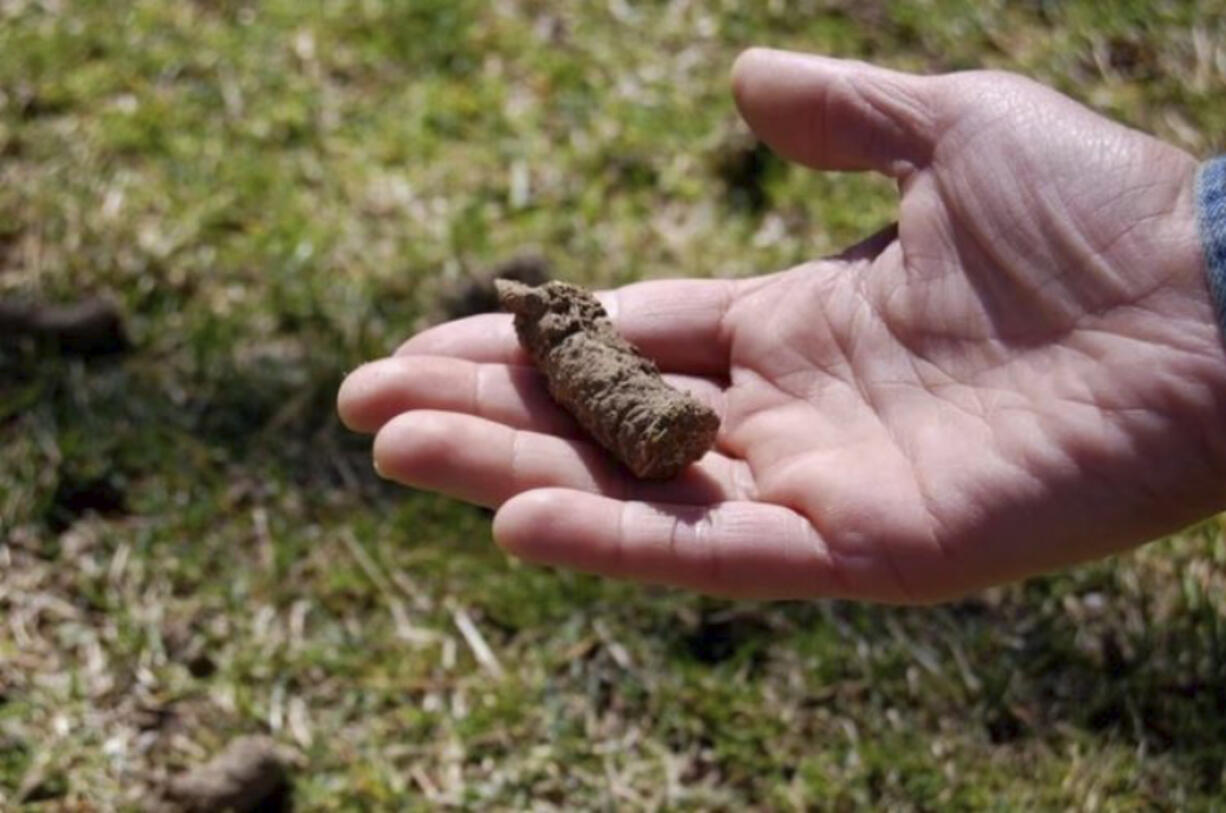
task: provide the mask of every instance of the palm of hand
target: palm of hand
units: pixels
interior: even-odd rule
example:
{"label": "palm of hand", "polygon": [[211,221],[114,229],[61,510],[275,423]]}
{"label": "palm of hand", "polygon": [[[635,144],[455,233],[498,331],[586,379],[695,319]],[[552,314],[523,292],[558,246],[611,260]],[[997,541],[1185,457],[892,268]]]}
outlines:
{"label": "palm of hand", "polygon": [[752,465],[759,497],[800,510],[813,524],[845,573],[863,579],[851,591],[897,599],[945,596],[1138,542],[1170,516],[1157,459],[1173,453],[1168,432],[1158,433],[1168,380],[1135,372],[1180,366],[1179,337],[1163,335],[1164,303],[1151,301],[1165,271],[1141,255],[1140,241],[1161,239],[1128,232],[1171,211],[1186,192],[1191,163],[1179,152],[1103,120],[1032,83],[988,76],[966,78],[960,92],[974,94],[977,81],[993,99],[947,124],[932,148],[930,163],[905,172],[898,231],[879,236],[859,257],[800,268],[770,280],[731,309],[730,446]]}
{"label": "palm of hand", "polygon": [[[900,163],[877,167],[898,176],[903,194],[898,225],[844,256],[746,282],[649,283],[612,294],[608,304],[620,328],[688,387],[717,406],[724,418],[717,449],[675,484],[639,485],[610,467],[541,396],[517,349],[506,317],[478,317],[421,334],[385,370],[354,374],[341,408],[354,427],[378,431],[375,459],[396,479],[502,507],[495,525],[501,542],[525,557],[612,575],[733,594],[769,596],[844,595],[894,601],[931,600],[1120,548],[1206,510],[1171,468],[1153,461],[1160,453],[1205,458],[1197,433],[1177,427],[1188,406],[1172,395],[1169,374],[1202,360],[1198,340],[1170,320],[1203,316],[1203,304],[1168,281],[1186,267],[1187,234],[1165,226],[1186,195],[1190,161],[1181,153],[1101,119],[1057,95],[1019,79],[967,76],[925,122],[926,137],[908,138]],[[404,383],[433,364],[435,388]],[[1170,247],[1169,264],[1148,261],[1154,244]],[[446,390],[471,394],[461,405],[444,403]],[[461,440],[500,453],[465,453]],[[447,371],[430,359],[453,358]]]}

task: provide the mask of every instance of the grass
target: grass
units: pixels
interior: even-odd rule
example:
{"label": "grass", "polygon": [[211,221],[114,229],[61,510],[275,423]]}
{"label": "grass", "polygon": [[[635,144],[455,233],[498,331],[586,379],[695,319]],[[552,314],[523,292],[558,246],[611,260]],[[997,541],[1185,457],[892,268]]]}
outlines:
{"label": "grass", "polygon": [[0,296],[56,299],[105,291],[127,310],[137,351],[120,359],[81,362],[9,347],[0,359],[0,801],[66,809],[139,808],[168,773],[202,761],[236,733],[267,731],[299,754],[294,796],[303,809],[435,808],[904,809],[1214,809],[1226,786],[1226,537],[1218,519],[1120,558],[931,609],[888,609],[833,602],[773,605],[723,602],[518,566],[490,545],[487,514],[438,497],[391,488],[372,476],[364,442],[339,428],[331,407],[343,371],[396,346],[452,280],[528,248],[545,254],[563,277],[601,286],[660,276],[735,276],[776,269],[851,243],[893,218],[893,191],[877,178],[811,175],[764,157],[741,173],[726,71],[738,50],[752,43],[802,48],[924,71],[987,66],[1020,70],[1203,156],[1226,150],[1226,8],[1207,2],[628,3],[435,0],[132,0],[0,1]]}

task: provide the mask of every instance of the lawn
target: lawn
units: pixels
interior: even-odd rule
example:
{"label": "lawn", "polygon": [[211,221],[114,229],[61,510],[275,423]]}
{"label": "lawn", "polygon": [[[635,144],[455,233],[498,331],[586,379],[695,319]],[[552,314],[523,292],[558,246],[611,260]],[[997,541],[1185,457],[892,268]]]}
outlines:
{"label": "lawn", "polygon": [[657,276],[750,276],[838,250],[893,219],[893,187],[879,178],[807,174],[747,145],[728,92],[728,67],[747,44],[793,47],[926,72],[990,66],[1021,71],[1204,157],[1226,149],[1226,3],[1205,2],[850,2],[545,2],[538,0],[0,0],[0,298],[63,301],[99,292],[122,306],[134,348],[122,356],[81,360],[20,343],[0,347],[0,805],[72,810],[142,808],[171,774],[203,762],[237,734],[267,732],[293,754],[293,798],[299,809],[1151,809],[1212,809],[1226,791],[1226,531],[1217,519],[1123,557],[933,608],[895,609],[825,601],[784,604],[726,602],[520,566],[491,545],[487,512],[381,482],[369,467],[368,441],[341,428],[332,405],[343,372],[396,347],[467,277],[527,251],[545,257],[559,277],[602,287]]}

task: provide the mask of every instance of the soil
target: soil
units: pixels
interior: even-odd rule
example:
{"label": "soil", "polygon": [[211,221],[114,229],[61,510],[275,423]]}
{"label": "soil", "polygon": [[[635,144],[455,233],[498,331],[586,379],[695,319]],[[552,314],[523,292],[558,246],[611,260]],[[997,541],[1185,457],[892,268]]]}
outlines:
{"label": "soil", "polygon": [[549,281],[552,276],[549,262],[545,258],[535,254],[523,254],[511,258],[479,273],[465,277],[439,294],[436,309],[429,322],[434,323],[485,313],[497,312],[501,307],[494,281],[501,279],[513,280],[532,285],[539,285]]}
{"label": "soil", "polygon": [[0,300],[0,344],[27,337],[53,346],[64,354],[89,357],[108,355],[130,349],[122,316],[115,304],[106,298],[92,297],[67,305],[38,304]]}
{"label": "soil", "polygon": [[713,447],[720,420],[714,411],[689,395],[669,386],[662,378],[656,365],[619,334],[595,297],[581,287],[555,281],[536,287],[503,280],[496,282],[502,307],[514,314],[516,331],[520,342],[545,377],[551,397],[571,413],[598,442],[641,479],[671,479]]}
{"label": "soil", "polygon": [[225,749],[202,766],[171,779],[166,789],[168,809],[182,811],[269,811],[290,809],[290,787],[285,758],[276,744],[266,736],[244,736],[231,741]]}

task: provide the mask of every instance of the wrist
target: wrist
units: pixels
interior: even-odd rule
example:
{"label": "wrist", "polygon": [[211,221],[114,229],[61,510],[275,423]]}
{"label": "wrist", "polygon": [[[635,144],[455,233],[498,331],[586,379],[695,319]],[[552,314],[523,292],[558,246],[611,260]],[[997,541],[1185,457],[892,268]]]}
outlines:
{"label": "wrist", "polygon": [[1165,469],[1170,490],[1160,489],[1181,506],[1177,512],[1185,522],[1226,509],[1226,323],[1214,300],[1220,290],[1209,274],[1197,160],[1182,152],[1169,148],[1154,155],[1155,177],[1168,179],[1150,190],[1162,200],[1154,201],[1148,217],[1136,217],[1129,239],[1132,249],[1115,268],[1123,275],[1130,274],[1148,292],[1135,299],[1128,321],[1134,338],[1139,340],[1131,368],[1132,385],[1146,390],[1146,411],[1157,427],[1154,439],[1162,438],[1146,453],[1153,465],[1152,476]]}
{"label": "wrist", "polygon": [[1212,510],[1226,509],[1226,488],[1216,487],[1226,481],[1226,161],[1220,158],[1203,163],[1191,162],[1191,168],[1181,173],[1183,190],[1167,221],[1170,279],[1168,293],[1174,317],[1172,327],[1181,333],[1181,343],[1186,352],[1177,373],[1187,390],[1185,400],[1196,408],[1189,418],[1194,431],[1199,432],[1210,464],[1216,474],[1216,483],[1209,484],[1215,500]]}

